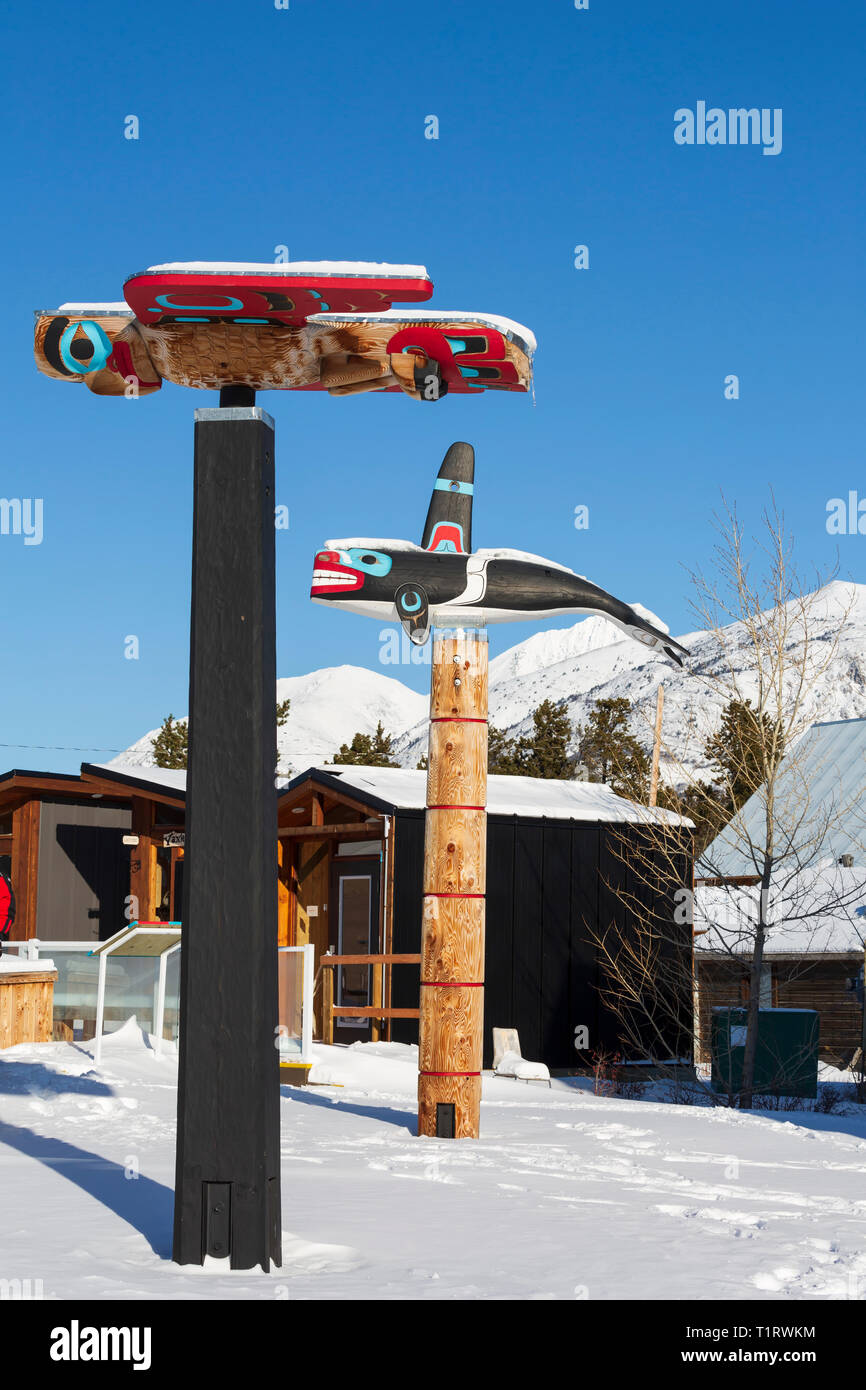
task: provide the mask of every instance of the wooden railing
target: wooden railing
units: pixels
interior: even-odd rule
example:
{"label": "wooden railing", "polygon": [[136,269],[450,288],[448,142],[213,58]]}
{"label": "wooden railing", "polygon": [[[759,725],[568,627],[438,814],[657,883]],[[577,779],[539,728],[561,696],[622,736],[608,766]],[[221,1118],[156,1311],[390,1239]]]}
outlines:
{"label": "wooden railing", "polygon": [[367,1018],[381,1020],[400,1018],[419,1019],[420,1013],[419,1008],[394,1008],[381,1002],[368,1007],[334,1006],[334,983],[333,968],[342,965],[354,965],[371,966],[420,964],[421,958],[419,953],[381,953],[377,954],[325,954],[320,957],[319,966],[322,973],[323,1004],[322,1008],[323,1042],[333,1044],[335,1017]]}

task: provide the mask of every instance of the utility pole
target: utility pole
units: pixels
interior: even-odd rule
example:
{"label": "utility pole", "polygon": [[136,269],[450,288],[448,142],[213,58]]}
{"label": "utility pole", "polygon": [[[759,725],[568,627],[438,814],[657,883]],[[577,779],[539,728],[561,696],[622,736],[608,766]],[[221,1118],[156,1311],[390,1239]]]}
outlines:
{"label": "utility pole", "polygon": [[657,703],[649,795],[649,806],[656,806],[657,800],[659,773],[659,766],[662,726],[664,699],[664,685],[659,684],[657,695]]}

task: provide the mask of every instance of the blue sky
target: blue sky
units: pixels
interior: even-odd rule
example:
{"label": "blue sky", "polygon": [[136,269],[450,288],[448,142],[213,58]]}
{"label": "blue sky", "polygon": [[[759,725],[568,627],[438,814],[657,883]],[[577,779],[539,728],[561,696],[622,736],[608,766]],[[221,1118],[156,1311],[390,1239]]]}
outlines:
{"label": "blue sky", "polygon": [[[290,531],[278,533],[278,672],[282,677],[345,662],[377,666],[377,623],[308,603],[312,555],[328,535],[420,536],[432,479],[448,443],[466,438],[477,448],[475,544],[520,546],[570,565],[624,599],[643,602],[679,632],[693,627],[685,569],[706,561],[721,488],[751,525],[774,487],[805,567],[839,562],[843,575],[864,580],[864,537],[826,535],[826,501],[866,484],[862,466],[864,11],[850,4],[731,0],[723,7],[594,0],[581,12],[568,0],[406,6],[380,0],[292,0],[285,11],[266,0],[126,6],[94,0],[84,6],[18,6],[8,15],[0,64],[6,133],[3,497],[44,499],[43,544],[0,535],[0,569],[7,635],[0,707],[0,765],[65,770],[125,745],[187,702],[193,409],[216,399],[172,385],[132,405],[38,376],[32,361],[32,311],[68,300],[120,299],[126,275],[167,259],[269,260],[286,243],[293,259],[345,258],[425,263],[436,286],[432,307],[488,310],[521,320],[537,333],[536,396],[450,397],[429,408],[403,398],[261,394],[277,425],[277,500],[290,508]],[[673,112],[697,104],[783,109],[783,152],[766,157],[758,146],[677,146]],[[490,629],[493,655],[531,633],[530,624]],[[422,690],[426,667],[383,668]],[[574,245],[589,246],[589,270],[573,268]],[[727,374],[740,376],[740,400],[723,398]],[[139,116],[140,140],[123,139],[126,115]],[[590,529],[574,530],[576,505],[589,505]],[[139,636],[140,660],[124,659],[126,635]],[[439,116],[440,139],[423,138],[427,115]]]}

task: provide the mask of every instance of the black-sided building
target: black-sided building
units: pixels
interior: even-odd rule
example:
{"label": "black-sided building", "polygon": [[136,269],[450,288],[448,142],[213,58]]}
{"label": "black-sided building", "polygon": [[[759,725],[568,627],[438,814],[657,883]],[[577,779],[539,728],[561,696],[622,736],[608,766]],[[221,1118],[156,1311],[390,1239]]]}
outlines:
{"label": "black-sided building", "polygon": [[[679,969],[666,968],[647,987],[679,992],[655,1012],[661,1038],[648,1039],[645,1051],[665,1060],[688,1054],[692,937],[688,920],[676,927],[674,892],[693,881],[690,855],[660,849],[656,873],[648,872],[648,845],[658,841],[658,829],[646,837],[647,808],[637,808],[604,785],[493,775],[488,778],[488,814],[484,1066],[492,1065],[492,1028],[516,1027],[524,1055],[561,1071],[590,1064],[594,1052],[635,1056],[625,1041],[619,1017],[607,1004],[597,938],[613,923],[619,940],[663,922],[661,959],[674,947],[682,954]],[[361,949],[407,955],[420,951],[426,773],[401,769],[337,766],[309,770],[293,780],[281,797],[280,826],[304,812],[313,797],[322,805],[322,833],[331,819],[340,829],[319,877],[304,874],[304,858],[295,858],[295,937],[342,954]],[[386,965],[381,996],[394,1008],[418,1007],[419,966]],[[342,879],[348,875],[355,882],[370,875],[370,927],[347,939]],[[394,1018],[387,1033],[394,1041],[417,1042],[417,1021]],[[352,842],[346,797],[361,814],[370,840]],[[577,1049],[574,1040],[584,1027],[589,1045]],[[364,1035],[346,1028],[346,1040]],[[313,858],[316,852],[308,842],[304,853]],[[371,970],[369,989],[377,990]]]}
{"label": "black-sided building", "polygon": [[[592,1053],[636,1055],[624,1040],[621,1021],[607,1004],[597,938],[614,924],[620,940],[646,939],[647,926],[659,920],[666,943],[673,938],[673,892],[693,881],[689,856],[660,852],[657,891],[647,885],[646,808],[637,808],[604,785],[491,775],[488,782],[488,845],[485,984],[485,1067],[492,1064],[492,1027],[516,1027],[524,1056],[561,1071],[592,1064]],[[102,940],[126,924],[130,898],[140,920],[178,920],[185,853],[185,773],[150,768],[84,764],[80,776],[11,772],[0,778],[0,854],[5,854],[18,904],[12,939]],[[420,951],[426,773],[404,769],[331,766],[309,768],[280,791],[278,819],[279,942],[284,946],[314,945],[317,968],[328,949],[339,955],[416,954]],[[372,1008],[372,1016],[334,1016],[334,1042],[378,1039],[417,1042],[417,1019],[376,1015],[375,1009],[418,1010],[420,969],[416,963],[333,966],[333,1003],[339,1008]],[[680,1057],[689,1048],[691,925],[684,921],[675,944],[687,960],[683,969],[666,970],[663,950],[655,954],[662,967],[646,988],[679,995],[661,1007],[659,1036],[649,1039],[641,1055]],[[324,1032],[322,971],[313,1014],[316,1038]],[[575,1047],[576,1029],[586,1029],[587,1046]]]}

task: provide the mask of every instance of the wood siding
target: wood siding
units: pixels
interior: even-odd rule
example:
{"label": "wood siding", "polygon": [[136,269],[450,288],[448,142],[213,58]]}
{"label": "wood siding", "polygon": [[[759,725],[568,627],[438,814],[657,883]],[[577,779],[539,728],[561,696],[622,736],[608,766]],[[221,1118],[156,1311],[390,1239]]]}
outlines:
{"label": "wood siding", "polygon": [[41,806],[39,829],[38,881],[35,935],[44,940],[104,940],[127,924],[124,902],[130,891],[130,848],[122,843],[123,834],[130,829],[131,809],[107,805],[92,801],[84,805],[44,799]]}
{"label": "wood siding", "polygon": [[[613,917],[626,932],[633,922],[614,892],[619,877],[630,892],[636,892],[635,875],[622,861],[624,827],[554,820],[488,816],[487,851],[489,867],[486,912],[484,1067],[492,1066],[492,1027],[517,1027],[523,1055],[560,1070],[589,1065],[593,1050],[624,1051],[619,1021],[603,1001],[603,980],[593,936]],[[421,892],[424,820],[422,813],[397,813],[398,853],[395,866],[393,946],[394,952],[418,951],[421,939]],[[419,974],[413,966],[396,966],[392,973],[392,1001],[395,1007],[411,1007],[418,1002]],[[666,1055],[687,1055],[691,1001],[685,964],[680,1030],[671,1023]],[[394,1020],[391,1036],[400,1041],[417,1042],[417,1027],[412,1021]],[[589,1047],[579,1054],[574,1047],[575,1029],[581,1024],[589,1030]],[[690,951],[689,926],[683,925],[683,950]]]}
{"label": "wood siding", "polygon": [[138,921],[154,921],[155,840],[153,827],[154,815],[154,803],[140,796],[132,796],[131,801],[131,831],[139,836],[139,844],[131,851],[129,892],[133,897],[133,908],[137,908],[133,915]]}
{"label": "wood siding", "polygon": [[16,807],[13,813],[13,844],[11,860],[11,879],[16,898],[16,916],[10,935],[12,940],[27,940],[37,936],[37,880],[38,876],[40,804],[38,799],[33,798]]}
{"label": "wood siding", "polygon": [[39,971],[7,973],[0,977],[0,1050],[22,1043],[46,1042],[52,1040],[53,990],[57,975],[56,971]]}

